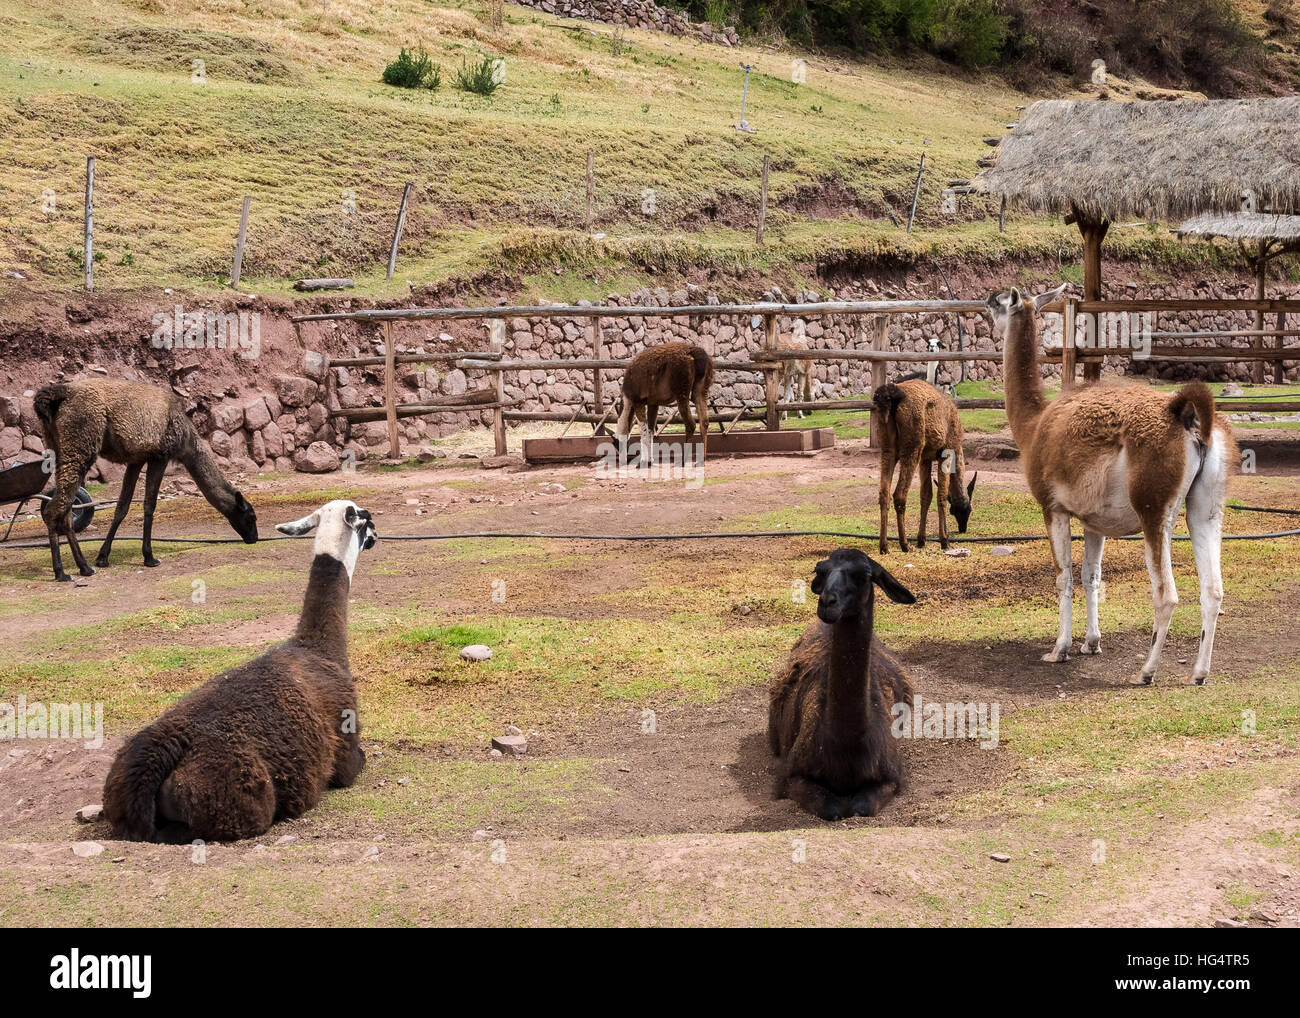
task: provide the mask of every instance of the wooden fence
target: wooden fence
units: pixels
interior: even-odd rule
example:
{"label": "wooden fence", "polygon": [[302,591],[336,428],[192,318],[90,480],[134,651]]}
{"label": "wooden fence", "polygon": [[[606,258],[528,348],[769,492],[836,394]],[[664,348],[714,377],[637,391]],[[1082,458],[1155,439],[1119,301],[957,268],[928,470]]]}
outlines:
{"label": "wooden fence", "polygon": [[[392,457],[400,456],[398,418],[492,410],[495,453],[506,453],[506,423],[512,421],[590,422],[597,433],[612,418],[618,399],[606,407],[603,372],[626,369],[631,360],[604,357],[602,318],[678,318],[696,322],[705,317],[760,318],[765,342],[748,360],[715,360],[715,370],[761,374],[765,380],[763,402],[722,408],[737,413],[718,422],[726,430],[741,420],[762,420],[768,431],[779,431],[781,411],[846,409],[871,410],[870,398],[782,402],[778,391],[780,362],[790,360],[870,362],[872,391],[885,382],[890,365],[956,362],[1002,362],[1000,350],[906,351],[888,349],[889,320],[895,315],[984,313],[984,300],[887,300],[798,304],[711,304],[670,307],[642,306],[555,305],[454,308],[379,309],[294,316],[294,325],[339,321],[378,324],[384,329],[384,355],[333,360],[330,367],[384,367],[384,406],[334,409],[331,416],[356,423],[386,419]],[[1286,314],[1300,314],[1300,300],[1137,300],[1081,301],[1071,298],[1050,305],[1042,312],[1064,315],[1063,335],[1077,340],[1040,351],[1040,361],[1062,364],[1062,387],[1073,388],[1079,363],[1112,357],[1167,362],[1273,362],[1280,382],[1284,360],[1300,360],[1300,348],[1284,346],[1284,338],[1300,333],[1285,328]],[[1081,346],[1077,341],[1083,316],[1175,313],[1199,311],[1276,313],[1276,330],[1214,330],[1187,332],[1150,332],[1149,338],[1251,338],[1252,347],[1215,346],[1193,348],[1153,344],[1146,359],[1141,348]],[[584,319],[592,357],[507,358],[504,346],[507,319]],[[526,411],[504,394],[506,374],[549,369],[592,372],[592,403],[557,411]],[[396,354],[392,338],[392,322],[479,320],[491,323],[489,350]],[[396,402],[396,366],[400,363],[452,363],[463,370],[485,372],[491,381],[488,387],[416,404]],[[856,318],[857,335],[870,337],[869,348],[811,348],[806,351],[778,349],[779,319],[829,317]],[[1243,399],[1223,399],[1224,406],[1239,410],[1300,410],[1300,401]],[[1001,399],[956,399],[960,409],[1003,409]],[[1267,335],[1277,337],[1273,349],[1262,346]],[[877,444],[873,420],[870,439]]]}

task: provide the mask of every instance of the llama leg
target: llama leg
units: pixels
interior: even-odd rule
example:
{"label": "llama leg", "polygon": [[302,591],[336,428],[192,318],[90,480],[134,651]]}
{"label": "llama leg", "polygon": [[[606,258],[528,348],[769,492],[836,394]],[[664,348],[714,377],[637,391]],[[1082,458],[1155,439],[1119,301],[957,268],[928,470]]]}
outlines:
{"label": "llama leg", "polygon": [[1176,586],[1172,570],[1170,547],[1170,525],[1163,518],[1157,526],[1149,528],[1144,527],[1146,562],[1152,585],[1154,616],[1152,638],[1150,652],[1138,678],[1132,684],[1145,685],[1153,683],[1171,619],[1178,600]]}
{"label": "llama leg", "polygon": [[936,461],[938,470],[936,486],[937,490],[937,509],[939,524],[939,536],[941,548],[946,551],[949,546],[949,534],[947,513],[950,489],[952,482],[952,475],[944,469],[944,462],[941,458]]}
{"label": "llama leg", "polygon": [[135,487],[143,464],[128,464],[122,480],[120,493],[113,520],[98,552],[95,564],[99,567],[107,567],[113,542],[118,529],[128,513]]}
{"label": "llama leg", "polygon": [[153,519],[158,495],[167,464],[167,460],[150,460],[147,466],[144,505],[144,518],[142,536],[142,551],[145,567],[156,567],[161,563],[153,556],[151,543]]}
{"label": "llama leg", "polygon": [[[931,475],[931,464],[922,462],[920,472],[920,495],[919,522],[916,543],[918,548],[924,548],[926,544],[929,510],[934,496],[933,483]],[[942,508],[942,495],[939,502]],[[942,539],[943,533],[941,526],[940,531]]]}
{"label": "llama leg", "polygon": [[1187,496],[1187,518],[1200,584],[1202,627],[1198,653],[1191,676],[1191,682],[1198,685],[1204,684],[1209,675],[1218,616],[1223,596],[1220,559],[1224,480],[1221,473],[1215,478],[1206,478],[1211,463],[1207,463],[1201,478]]}
{"label": "llama leg", "polygon": [[879,542],[879,550],[882,555],[888,553],[889,495],[889,491],[894,469],[894,461],[888,451],[882,451],[881,471],[878,496],[880,515]]}
{"label": "llama leg", "polygon": [[786,783],[786,796],[805,810],[814,814],[827,821],[836,821],[851,815],[851,800],[835,794],[817,782],[802,776],[791,776]]}
{"label": "llama leg", "polygon": [[1042,656],[1042,661],[1054,663],[1067,661],[1072,643],[1072,596],[1073,578],[1071,546],[1070,516],[1066,513],[1058,511],[1050,515],[1047,522],[1052,553],[1057,570],[1057,584],[1060,619],[1058,638],[1053,650]]}
{"label": "llama leg", "polygon": [[907,496],[913,479],[917,471],[920,455],[919,451],[910,453],[900,459],[898,479],[894,489],[893,501],[897,519],[899,544],[902,551],[907,552],[911,550],[906,540],[905,517]]}
{"label": "llama leg", "polygon": [[53,572],[57,581],[66,582],[70,579],[64,569],[59,548],[60,533],[65,537],[81,576],[92,576],[96,571],[89,564],[79,546],[71,520],[76,489],[81,485],[84,477],[98,452],[97,448],[81,463],[64,464],[56,459],[55,485],[49,499],[42,503],[42,516],[47,525],[52,557]]}
{"label": "llama leg", "polygon": [[615,437],[619,455],[619,466],[625,466],[627,462],[627,444],[634,415],[634,406],[632,401],[625,396],[618,420],[615,426]]}
{"label": "llama leg", "polygon": [[1085,529],[1084,538],[1084,548],[1081,577],[1085,595],[1086,611],[1086,628],[1084,641],[1079,650],[1080,654],[1101,654],[1098,612],[1098,601],[1101,578],[1101,565],[1105,542],[1105,536]]}
{"label": "llama leg", "polygon": [[695,396],[694,400],[698,417],[701,437],[701,462],[707,454],[707,447],[709,420],[708,395],[707,390],[700,389]]}

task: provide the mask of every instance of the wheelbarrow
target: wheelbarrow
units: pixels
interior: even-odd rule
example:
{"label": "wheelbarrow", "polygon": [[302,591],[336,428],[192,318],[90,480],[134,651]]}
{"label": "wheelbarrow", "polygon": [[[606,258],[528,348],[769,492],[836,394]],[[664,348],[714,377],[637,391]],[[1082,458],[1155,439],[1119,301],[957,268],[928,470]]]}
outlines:
{"label": "wheelbarrow", "polygon": [[[15,501],[17,505],[10,520],[4,536],[0,541],[7,540],[14,525],[25,504],[31,500],[45,501],[52,497],[44,492],[50,479],[45,459],[27,463],[15,463],[6,469],[0,469],[0,506]],[[75,495],[72,516],[74,531],[80,533],[89,525],[95,513],[94,499],[84,487],[79,487]]]}

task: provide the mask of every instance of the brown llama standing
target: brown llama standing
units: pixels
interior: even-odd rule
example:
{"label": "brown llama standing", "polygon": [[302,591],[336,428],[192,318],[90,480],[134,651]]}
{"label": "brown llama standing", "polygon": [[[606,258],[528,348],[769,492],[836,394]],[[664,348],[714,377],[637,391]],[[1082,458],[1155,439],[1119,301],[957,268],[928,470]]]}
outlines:
{"label": "brown llama standing", "polygon": [[652,444],[660,405],[676,402],[685,426],[686,442],[690,443],[696,426],[690,412],[690,402],[694,402],[699,419],[702,451],[706,456],[709,418],[707,400],[713,377],[713,360],[703,348],[684,342],[671,342],[647,348],[636,355],[625,372],[622,385],[623,403],[615,432],[621,446],[625,447],[634,416],[641,424],[641,449],[639,461],[648,466],[653,460]]}
{"label": "brown llama standing", "polygon": [[912,699],[911,679],[896,658],[873,637],[875,585],[896,603],[913,604],[916,597],[877,563],[857,549],[839,548],[817,565],[811,590],[818,595],[818,622],[799,639],[770,684],[769,745],[778,762],[777,798],[788,798],[825,820],[875,815],[904,787],[904,767],[891,726],[892,705]]}
{"label": "brown llama standing", "polygon": [[47,447],[54,451],[56,472],[53,496],[43,504],[42,513],[47,525],[55,579],[67,582],[59,547],[59,533],[65,536],[81,575],[88,576],[95,572],[83,555],[70,520],[75,493],[98,456],[126,466],[115,515],[97,555],[96,566],[107,567],[114,536],[127,513],[140,472],[147,466],[142,551],[146,567],[160,564],[152,554],[151,533],[157,498],[166,467],[173,461],[183,464],[207,500],[221,513],[248,544],[258,540],[254,509],[221,475],[211,455],[173,394],[152,385],[107,379],[94,379],[46,386],[37,392],[34,403]]}
{"label": "brown llama standing", "polygon": [[162,823],[182,824],[190,837],[222,842],[264,834],[275,820],[299,817],[314,806],[327,787],[349,787],[365,764],[360,740],[356,692],[347,653],[348,596],[358,554],[374,545],[377,535],[369,513],[347,500],[334,500],[300,520],[276,528],[294,537],[318,529],[306,592],[295,636],[252,660],[211,679],[128,740],[117,755],[104,784],[104,813],[117,835],[133,840],[153,840]]}
{"label": "brown llama standing", "polygon": [[917,547],[926,546],[927,520],[933,494],[932,475],[937,467],[939,535],[941,548],[948,549],[949,537],[945,506],[950,505],[960,533],[966,532],[977,475],[964,487],[963,427],[955,403],[921,378],[909,378],[882,385],[873,395],[874,413],[879,415],[881,443],[881,468],[878,503],[880,511],[879,552],[888,553],[889,493],[896,464],[899,476],[893,492],[900,550],[909,551],[905,529],[906,500],[913,478],[919,466],[921,474],[920,509]]}
{"label": "brown llama standing", "polygon": [[1135,684],[1152,684],[1178,597],[1171,562],[1171,531],[1184,503],[1200,586],[1202,629],[1190,681],[1203,685],[1209,673],[1222,589],[1220,554],[1226,482],[1238,454],[1229,423],[1215,412],[1213,397],[1204,382],[1189,383],[1173,395],[1136,387],[1086,385],[1046,402],[1038,367],[1036,312],[1059,297],[1063,287],[1026,302],[1017,288],[988,298],[996,333],[1003,337],[1007,413],[1030,490],[1042,506],[1057,574],[1060,621],[1057,643],[1042,659],[1053,663],[1067,660],[1072,647],[1072,597],[1071,518],[1077,518],[1085,530],[1082,569],[1087,619],[1081,654],[1101,653],[1097,603],[1105,538],[1142,532],[1153,595],[1154,622],[1149,653]]}
{"label": "brown llama standing", "polygon": [[[813,402],[813,364],[811,359],[780,360],[777,375],[777,386],[785,402],[793,402],[797,395],[803,402]],[[805,333],[797,332],[780,334],[778,338],[778,349],[785,351],[809,351]],[[802,410],[797,410],[797,417],[803,418],[806,413]],[[788,419],[790,411],[786,410],[784,416]]]}

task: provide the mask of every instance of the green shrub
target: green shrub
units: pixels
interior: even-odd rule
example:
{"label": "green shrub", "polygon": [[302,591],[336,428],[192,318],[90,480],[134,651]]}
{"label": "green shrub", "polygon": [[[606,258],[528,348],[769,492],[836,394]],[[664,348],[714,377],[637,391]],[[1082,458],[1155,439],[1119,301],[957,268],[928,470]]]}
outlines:
{"label": "green shrub", "polygon": [[492,95],[499,85],[496,73],[495,59],[485,55],[482,60],[471,66],[466,64],[464,60],[456,75],[456,88],[486,96]]}
{"label": "green shrub", "polygon": [[385,67],[382,77],[384,83],[395,87],[436,89],[441,84],[441,67],[434,64],[421,44],[414,53],[403,47],[398,58]]}

